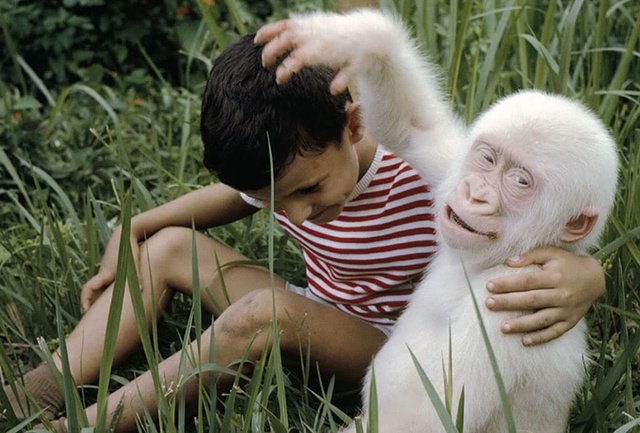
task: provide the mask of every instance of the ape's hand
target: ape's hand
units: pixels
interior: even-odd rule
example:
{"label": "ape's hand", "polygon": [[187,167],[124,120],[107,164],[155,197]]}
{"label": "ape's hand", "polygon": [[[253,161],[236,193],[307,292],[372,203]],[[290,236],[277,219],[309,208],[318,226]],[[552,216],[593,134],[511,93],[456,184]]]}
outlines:
{"label": "ape's hand", "polygon": [[294,16],[289,19],[266,25],[257,32],[255,40],[256,44],[264,44],[262,58],[264,66],[270,66],[281,56],[286,54],[286,58],[281,62],[276,71],[277,83],[284,83],[305,66],[324,65],[334,69],[337,73],[331,84],[331,93],[336,94],[342,92],[358,74],[369,69],[374,62],[387,55],[393,47],[389,37],[395,33],[393,22],[377,11],[358,11],[347,15],[320,12],[302,16]]}

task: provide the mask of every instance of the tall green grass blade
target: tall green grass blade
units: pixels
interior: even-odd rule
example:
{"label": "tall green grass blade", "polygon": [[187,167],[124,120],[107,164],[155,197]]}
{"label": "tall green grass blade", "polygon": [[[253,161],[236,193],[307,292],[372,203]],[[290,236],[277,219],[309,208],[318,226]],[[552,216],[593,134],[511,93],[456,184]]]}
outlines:
{"label": "tall green grass blade", "polygon": [[[62,326],[62,319],[60,309],[59,297],[56,292],[55,301],[56,324],[58,336],[60,343],[59,349],[62,368],[62,381],[68,428],[69,432],[79,431],[81,427],[87,425],[86,415],[78,399],[76,391],[76,387],[72,377],[69,362],[69,356],[66,344],[65,335]],[[56,371],[51,355],[48,352],[46,346],[43,341],[42,348],[42,352],[47,358],[47,362],[52,372]]]}
{"label": "tall green grass blade", "polygon": [[128,272],[128,267],[130,263],[127,253],[131,248],[129,241],[131,213],[131,194],[127,193],[122,208],[122,228],[119,247],[116,278],[114,282],[111,301],[107,318],[103,354],[101,358],[98,385],[96,431],[105,431],[108,408],[109,383],[120,326],[120,322]]}
{"label": "tall green grass blade", "polygon": [[449,322],[448,337],[448,349],[447,366],[444,365],[444,358],[442,367],[443,371],[443,383],[445,384],[444,393],[444,399],[445,407],[450,415],[452,415],[453,393],[453,355],[452,357],[453,350],[451,334],[451,327]]}
{"label": "tall green grass blade", "polygon": [[80,225],[80,221],[74,206],[69,197],[64,191],[62,187],[47,173],[42,169],[32,164],[20,157],[17,158],[23,166],[30,169],[34,175],[43,180],[56,194],[56,196],[66,213],[74,225],[78,226]]}
{"label": "tall green grass blade", "polygon": [[446,433],[457,433],[458,431],[456,428],[446,407],[440,398],[438,393],[414,354],[410,347],[407,347],[410,353],[413,362],[424,388],[428,395],[432,405],[438,416],[443,426]]}
{"label": "tall green grass blade", "polygon": [[274,213],[275,211],[275,191],[274,187],[275,183],[273,165],[273,157],[270,139],[267,134],[267,139],[269,155],[270,179],[270,196],[268,242],[269,276],[272,293],[272,315],[273,345],[271,355],[271,360],[274,364],[277,394],[281,420],[286,430],[289,428],[288,413],[286,401],[286,393],[284,384],[282,362],[280,348],[280,334],[278,321],[275,291],[274,268],[274,243],[275,221]]}
{"label": "tall green grass blade", "polygon": [[[609,85],[609,90],[617,90],[622,88],[624,83],[627,79],[632,59],[634,55],[634,50],[637,45],[640,38],[640,12],[639,10],[635,19],[635,23],[630,36],[626,43],[625,51],[619,62],[614,76]],[[607,93],[603,99],[599,111],[605,124],[610,124],[616,110],[619,96],[614,93]]]}
{"label": "tall green grass blade", "polygon": [[[120,244],[124,248],[121,253],[128,262],[124,270],[127,275],[126,279],[133,308],[136,321],[137,332],[140,337],[142,347],[147,361],[150,374],[152,378],[157,399],[158,414],[172,414],[163,391],[163,381],[160,377],[159,370],[159,361],[153,346],[150,334],[140,287],[130,243],[126,242]],[[125,226],[123,220],[123,226],[122,233],[123,239],[129,239],[130,233],[130,222]]]}
{"label": "tall green grass blade", "polygon": [[191,130],[190,116],[191,108],[191,99],[185,99],[184,111],[184,115],[182,123],[181,132],[180,155],[180,161],[178,171],[178,179],[180,183],[183,183],[185,166],[188,154],[188,146],[190,142]]}
{"label": "tall green grass blade", "polygon": [[636,427],[640,426],[640,418],[636,418],[631,421],[625,424],[619,428],[614,431],[614,433],[626,433],[634,431],[634,427]]}
{"label": "tall green grass blade", "polygon": [[[605,403],[609,400],[615,400],[620,396],[613,391],[620,380],[624,376],[628,363],[632,362],[640,347],[640,332],[635,332],[628,344],[616,358],[611,367],[607,371],[602,381],[596,382],[596,386],[593,391],[598,401]],[[578,419],[579,422],[584,422],[592,415],[591,411],[597,407],[596,401],[591,400],[588,405],[589,410],[583,411],[581,415]]]}
{"label": "tall green grass blade", "polygon": [[640,238],[640,227],[636,227],[635,229],[629,230],[613,241],[604,246],[600,250],[593,254],[594,257],[600,260],[604,259],[615,251],[621,247],[626,245],[630,245],[635,239]]}
{"label": "tall green grass blade", "polygon": [[[185,88],[191,88],[191,70],[194,59],[200,59],[203,57],[201,53],[209,40],[209,36],[206,32],[207,27],[205,21],[200,21],[195,35],[192,39],[187,51],[182,51],[180,52],[187,55],[187,61],[184,74],[185,84]],[[204,62],[207,66],[206,70],[210,70],[210,59],[205,57],[209,63]]]}
{"label": "tall green grass blade", "polygon": [[19,64],[17,51],[12,37],[10,32],[8,23],[4,14],[0,12],[0,26],[2,30],[3,35],[6,49],[10,56],[16,73],[17,78],[23,94],[27,94],[27,88],[26,83]]}
{"label": "tall green grass blade", "polygon": [[142,55],[151,69],[154,73],[156,77],[162,84],[166,86],[168,84],[164,77],[162,73],[156,65],[155,63],[149,55],[143,45],[139,41],[136,41],[136,45]]}
{"label": "tall green grass blade", "polygon": [[240,0],[225,0],[226,5],[232,22],[240,34],[246,34],[247,30],[241,15],[242,15],[243,6]]}
{"label": "tall green grass blade", "polygon": [[204,0],[197,0],[197,4],[201,14],[208,28],[219,47],[223,47],[227,45],[228,39],[217,22],[219,12],[214,3],[205,2]]}
{"label": "tall green grass blade", "polygon": [[491,98],[493,95],[492,90],[496,84],[489,85],[489,79],[492,73],[494,76],[494,80],[497,80],[496,68],[500,66],[499,57],[499,50],[507,45],[502,43],[513,10],[511,1],[502,13],[496,28],[491,32],[490,43],[483,63],[480,69],[480,73],[478,81],[477,90],[474,100],[474,107],[473,112],[478,113],[492,102]]}
{"label": "tall green grass blade", "polygon": [[44,96],[50,106],[55,106],[55,100],[50,92],[38,75],[33,70],[26,62],[22,57],[18,55],[16,59],[18,63],[31,79],[41,92]]}
{"label": "tall green grass blade", "polygon": [[[217,392],[216,382],[214,374],[209,373],[208,376],[209,410],[209,418],[208,422],[209,428],[209,433],[217,433],[216,412],[218,395]],[[210,329],[209,354],[208,363],[213,365],[215,360],[215,321],[212,315]]]}
{"label": "tall green grass blade", "polygon": [[117,131],[119,131],[119,120],[117,115],[108,102],[96,91],[87,85],[76,83],[64,89],[58,97],[49,115],[49,119],[47,127],[45,131],[46,135],[50,135],[55,127],[57,118],[62,110],[69,95],[75,92],[80,92],[84,93],[96,101],[105,111],[113,123]]}
{"label": "tall green grass blade", "polygon": [[96,222],[97,227],[100,241],[102,244],[106,244],[110,238],[112,232],[106,217],[100,205],[100,203],[95,197],[91,189],[88,189],[87,193]]}
{"label": "tall green grass blade", "polygon": [[87,265],[90,275],[95,275],[99,268],[100,256],[100,247],[98,239],[98,229],[96,226],[91,206],[91,200],[89,194],[86,194],[83,203],[83,221],[85,222],[84,227],[84,236],[85,242],[84,249],[87,253]]}
{"label": "tall green grass blade", "polygon": [[131,184],[135,192],[136,196],[142,198],[143,203],[140,207],[144,210],[150,209],[156,206],[156,203],[151,193],[145,186],[141,180],[137,177],[133,177],[131,180]]}
{"label": "tall green grass blade", "polygon": [[474,292],[464,263],[461,263],[471,296],[485,346],[486,347],[498,388],[502,405],[502,409],[506,420],[507,431],[511,433],[516,433],[516,429],[505,386],[501,373],[500,373],[496,357],[490,342],[481,314],[476,297]]}
{"label": "tall green grass blade", "polygon": [[374,367],[372,365],[371,370],[371,376],[369,394],[369,401],[367,425],[367,433],[378,433],[379,429],[378,405],[377,390]]}
{"label": "tall green grass blade", "polygon": [[[71,253],[61,229],[60,225],[53,223],[49,224],[53,240],[56,253],[59,257],[62,268],[60,272],[60,279],[64,279],[63,285],[66,287],[74,287],[73,270],[71,267]],[[55,214],[53,210],[47,213],[46,218],[52,221],[56,221]]]}
{"label": "tall green grass blade", "polygon": [[[453,66],[454,53],[456,46],[456,37],[458,34],[458,1],[451,1],[449,4],[449,19],[446,36],[446,42],[445,44],[446,48],[444,60],[444,70],[449,71],[453,70],[452,64]],[[473,2],[467,2],[468,6]]]}
{"label": "tall green grass blade", "polygon": [[560,39],[559,66],[558,81],[558,86],[556,86],[556,92],[562,94],[567,94],[568,85],[570,81],[570,68],[572,57],[572,50],[575,38],[576,23],[579,14],[583,5],[583,0],[574,0],[570,8],[563,21]]}
{"label": "tall green grass blade", "polygon": [[[192,368],[192,372],[197,369],[197,355],[190,350],[190,333],[193,327],[195,312],[194,308],[192,308],[187,321],[182,339],[182,348],[180,352],[180,358],[178,370],[178,377],[183,378],[188,377],[187,362],[189,362],[190,366],[196,366],[196,368]],[[186,416],[186,380],[181,380],[181,382],[177,388],[178,397],[177,398],[177,413],[178,417],[177,424],[179,433],[183,433],[185,428]],[[172,419],[174,415],[174,411],[168,414],[169,416],[170,424],[174,425],[175,424]],[[195,349],[199,352],[199,346]]]}
{"label": "tall green grass blade", "polygon": [[534,49],[538,54],[538,59],[542,59],[544,63],[540,63],[541,70],[545,65],[555,74],[559,74],[560,70],[560,66],[557,62],[544,44],[533,36],[526,34],[522,34],[521,38],[527,41]]}
{"label": "tall green grass blade", "polygon": [[[10,385],[11,391],[15,394],[17,390],[16,378],[13,374],[13,368],[7,356],[3,345],[0,345],[0,371],[2,371],[6,377],[7,381]],[[3,409],[2,413],[4,417],[6,417],[7,421],[14,425],[18,423],[18,420],[10,404],[7,396],[4,391],[4,387],[0,387],[0,404]]]}
{"label": "tall green grass blade", "polygon": [[428,0],[421,0],[416,3],[415,22],[417,37],[422,42],[430,56],[435,57],[438,53],[438,47],[436,41],[436,34],[435,30],[436,26],[436,13],[435,9],[436,3]]}
{"label": "tall green grass blade", "polygon": [[[29,417],[24,420],[20,422],[16,422],[16,426],[7,431],[7,433],[21,433],[25,431],[27,426],[29,426],[33,421],[37,419],[36,415]],[[33,430],[28,430],[31,431]],[[43,431],[45,430],[40,430]]]}
{"label": "tall green grass blade", "polygon": [[455,424],[458,431],[463,432],[464,430],[464,414],[465,394],[464,385],[461,391],[459,400],[456,415],[456,422]]}
{"label": "tall green grass blade", "polygon": [[0,164],[6,169],[14,183],[20,192],[26,203],[28,208],[34,209],[34,205],[29,194],[28,193],[24,183],[10,159],[2,147],[0,147]]}
{"label": "tall green grass blade", "polygon": [[518,37],[518,41],[517,42],[518,46],[517,50],[520,69],[520,74],[522,78],[521,82],[521,86],[524,90],[530,88],[529,63],[529,55],[526,43],[525,42],[522,37],[526,31],[526,22],[527,12],[526,14],[527,5],[525,0],[520,0],[519,3],[521,10],[516,21],[516,29]]}
{"label": "tall green grass blade", "polygon": [[255,427],[251,430],[255,431],[263,426],[260,421],[254,422],[258,420],[258,416],[254,421],[253,414],[259,410],[260,393],[261,393],[268,351],[267,350],[263,350],[261,357],[254,365],[253,374],[248,387],[247,396],[247,403],[244,415],[244,420],[251,420],[251,422],[246,422],[242,433],[248,433],[251,427]]}
{"label": "tall green grass blade", "polygon": [[[453,95],[458,86],[458,81],[464,49],[465,36],[468,30],[469,19],[473,2],[468,1],[465,2],[457,34],[455,35],[455,39],[451,41],[453,45],[452,46],[451,63],[449,66],[449,76],[448,95]],[[452,4],[456,4],[458,2],[452,2]]]}
{"label": "tall green grass blade", "polygon": [[[36,233],[42,233],[42,239],[44,244],[49,244],[49,239],[45,232],[44,234],[41,224],[37,220],[33,214],[22,205],[16,196],[12,193],[7,193],[9,198],[15,207],[18,215],[22,215],[29,224],[30,224]],[[5,191],[0,190],[1,193]]]}
{"label": "tall green grass blade", "polygon": [[603,54],[602,49],[604,45],[604,40],[607,29],[606,13],[609,4],[608,0],[602,0],[599,2],[593,50],[591,54],[591,70],[590,79],[588,84],[589,88],[588,93],[590,106],[595,109],[599,104],[599,99],[596,94],[597,90],[601,88],[601,73],[603,62]]}
{"label": "tall green grass blade", "polygon": [[[631,242],[626,242],[625,245],[627,249],[633,258],[636,264],[640,264],[640,247],[638,247],[637,243]],[[625,232],[625,226],[615,214],[610,217],[610,224],[621,234]],[[637,229],[633,229],[632,232]],[[640,228],[639,226],[635,228]]]}
{"label": "tall green grass blade", "polygon": [[[550,47],[550,43],[554,30],[555,16],[557,4],[557,0],[550,0],[544,17],[544,21],[538,47],[534,46],[537,50],[538,53],[536,61],[534,80],[534,88],[542,90],[545,90],[545,86],[547,71],[545,64],[550,66],[555,64],[558,65],[556,61],[551,62],[551,55],[545,56],[544,54],[548,52],[546,47]],[[556,69],[559,71],[559,64]],[[541,47],[545,48],[544,50],[540,49]]]}

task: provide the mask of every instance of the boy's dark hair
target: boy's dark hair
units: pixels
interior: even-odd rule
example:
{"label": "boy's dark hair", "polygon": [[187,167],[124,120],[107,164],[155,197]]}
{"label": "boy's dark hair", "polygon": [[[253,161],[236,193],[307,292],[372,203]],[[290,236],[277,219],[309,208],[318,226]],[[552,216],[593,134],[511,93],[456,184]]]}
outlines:
{"label": "boy's dark hair", "polygon": [[336,73],[327,67],[308,67],[296,74],[285,84],[276,85],[275,74],[276,65],[265,69],[261,63],[262,46],[253,44],[254,35],[246,35],[226,48],[215,61],[211,70],[202,103],[201,132],[204,148],[203,158],[205,166],[222,182],[238,190],[255,190],[270,185],[269,142],[273,159],[274,180],[278,177],[296,155],[323,151],[330,144],[340,145],[346,120],[346,104],[351,99],[348,91],[334,97],[329,90],[330,83]]}

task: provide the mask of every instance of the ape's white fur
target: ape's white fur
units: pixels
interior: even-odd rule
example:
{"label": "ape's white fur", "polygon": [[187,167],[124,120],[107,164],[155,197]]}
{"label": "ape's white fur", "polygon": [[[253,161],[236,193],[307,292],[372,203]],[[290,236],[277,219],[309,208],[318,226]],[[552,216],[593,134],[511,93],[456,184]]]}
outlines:
{"label": "ape's white fur", "polygon": [[[523,348],[519,336],[500,333],[500,323],[519,314],[487,311],[482,302],[487,296],[485,285],[488,279],[528,269],[513,269],[501,264],[507,258],[543,244],[562,246],[580,254],[595,244],[613,203],[617,174],[616,146],[601,122],[578,102],[529,90],[503,99],[482,115],[468,132],[443,100],[431,66],[421,57],[400,23],[378,12],[362,10],[348,15],[316,14],[295,17],[291,23],[298,52],[292,52],[307,64],[324,63],[342,70],[338,79],[357,78],[363,106],[366,131],[413,164],[436,189],[439,209],[468,171],[464,161],[468,150],[478,141],[495,144],[500,152],[526,154],[524,163],[534,165],[537,196],[522,215],[499,216],[507,223],[493,246],[467,250],[453,249],[444,240],[425,280],[419,285],[405,313],[400,318],[391,337],[376,356],[365,382],[363,397],[366,412],[372,371],[376,379],[380,433],[435,433],[444,431],[425,391],[409,353],[411,348],[442,398],[444,393],[443,372],[451,348],[454,409],[464,387],[464,431],[493,433],[506,431],[499,395],[461,264],[465,263],[504,381],[517,427],[519,432],[556,433],[564,432],[571,404],[587,369],[584,320],[557,340],[535,347]],[[568,222],[582,214],[599,215],[595,229],[576,242],[562,242],[560,232]],[[344,431],[355,432],[353,424]]]}

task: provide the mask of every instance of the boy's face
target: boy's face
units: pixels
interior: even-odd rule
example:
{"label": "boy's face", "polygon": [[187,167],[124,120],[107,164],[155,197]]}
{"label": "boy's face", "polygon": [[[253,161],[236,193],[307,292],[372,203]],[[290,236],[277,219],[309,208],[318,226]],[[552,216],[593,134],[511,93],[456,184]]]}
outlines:
{"label": "boy's face", "polygon": [[[354,189],[361,173],[357,149],[346,128],[341,145],[329,145],[322,153],[296,156],[280,178],[276,180],[274,188],[275,210],[283,210],[290,221],[299,226],[306,220],[317,223],[329,222],[337,218]],[[257,190],[243,191],[248,195],[265,203],[270,203],[270,186]]]}

